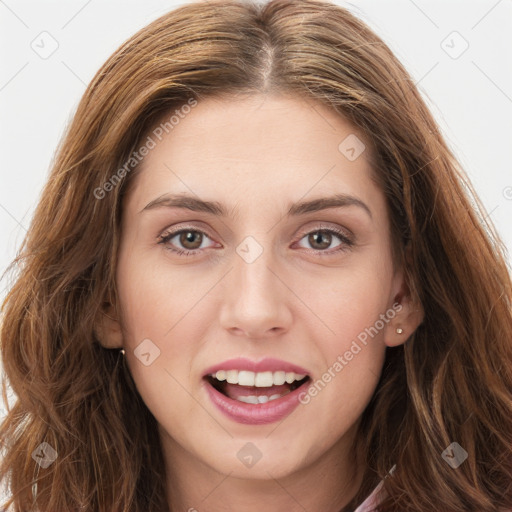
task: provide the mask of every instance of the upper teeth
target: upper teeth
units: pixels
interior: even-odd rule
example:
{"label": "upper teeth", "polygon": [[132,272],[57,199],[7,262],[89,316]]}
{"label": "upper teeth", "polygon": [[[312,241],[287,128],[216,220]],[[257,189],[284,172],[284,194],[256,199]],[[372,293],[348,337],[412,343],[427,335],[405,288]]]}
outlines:
{"label": "upper teeth", "polygon": [[220,381],[227,380],[228,383],[241,385],[243,386],[270,387],[274,385],[283,385],[286,381],[289,385],[295,381],[299,381],[305,378],[306,374],[299,374],[292,372],[277,371],[275,372],[268,371],[262,372],[258,372],[231,370],[220,370],[210,375]]}

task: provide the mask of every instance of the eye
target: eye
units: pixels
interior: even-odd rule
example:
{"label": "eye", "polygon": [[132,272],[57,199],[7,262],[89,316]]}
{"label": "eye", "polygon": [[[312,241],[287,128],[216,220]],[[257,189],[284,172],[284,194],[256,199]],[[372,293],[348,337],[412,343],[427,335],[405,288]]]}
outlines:
{"label": "eye", "polygon": [[[191,227],[179,229],[165,232],[158,237],[159,241],[158,244],[162,244],[168,250],[180,256],[193,256],[201,253],[203,249],[210,247],[215,247],[212,245],[208,246],[203,243],[212,238],[205,231]],[[343,251],[349,250],[354,244],[349,235],[340,229],[320,227],[315,230],[305,233],[299,241],[298,244],[304,240],[311,246],[310,250],[316,254],[328,256]],[[334,240],[338,238],[338,243],[332,246]],[[335,249],[326,251],[331,246]]]}
{"label": "eye", "polygon": [[[307,233],[299,240],[299,244],[303,239],[310,245],[312,250],[317,253],[323,255],[329,255],[350,249],[354,244],[347,234],[340,230],[333,228],[320,228]],[[335,250],[326,251],[326,249],[330,247],[333,242],[333,237],[338,239],[339,243],[333,246]]]}
{"label": "eye", "polygon": [[[192,228],[182,228],[182,229],[169,232],[166,232],[159,236],[159,242],[157,243],[164,245],[167,249],[180,255],[184,255],[188,256],[196,254],[206,247],[202,244],[205,240],[210,238],[208,234],[200,230]],[[176,239],[175,244],[179,244],[178,247],[173,247],[172,239]]]}

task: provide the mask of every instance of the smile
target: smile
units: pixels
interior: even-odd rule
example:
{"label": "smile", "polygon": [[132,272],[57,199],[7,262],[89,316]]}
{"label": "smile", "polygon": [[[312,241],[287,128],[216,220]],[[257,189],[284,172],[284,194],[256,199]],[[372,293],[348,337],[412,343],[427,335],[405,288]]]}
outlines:
{"label": "smile", "polygon": [[[300,392],[298,388],[303,388],[311,378],[305,373],[300,373],[293,370],[298,367],[259,371],[255,371],[243,369],[219,369],[204,376],[207,390],[210,399],[219,410],[231,419],[240,423],[251,424],[262,424],[276,422],[289,414],[299,405],[298,396]],[[270,364],[267,359],[265,364],[276,367],[278,363]],[[254,363],[247,363],[242,366],[254,366]]]}
{"label": "smile", "polygon": [[296,389],[305,382],[308,377],[303,374],[297,374],[293,372],[278,371],[276,372],[254,372],[243,370],[220,370],[214,374],[209,375],[211,385],[226,396],[232,399],[251,404],[261,404],[278,399]]}

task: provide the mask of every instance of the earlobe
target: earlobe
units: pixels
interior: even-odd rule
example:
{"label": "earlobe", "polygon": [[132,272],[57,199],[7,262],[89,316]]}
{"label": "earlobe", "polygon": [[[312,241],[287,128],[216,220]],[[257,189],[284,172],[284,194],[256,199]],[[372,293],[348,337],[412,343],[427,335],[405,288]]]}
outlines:
{"label": "earlobe", "polygon": [[99,313],[93,329],[96,337],[102,346],[109,349],[121,348],[123,345],[123,339],[121,327],[114,306],[108,304],[108,307],[102,309]]}
{"label": "earlobe", "polygon": [[391,347],[398,346],[405,343],[416,330],[423,320],[424,316],[424,312],[421,304],[417,298],[413,298],[410,288],[406,283],[402,271],[398,274],[400,281],[399,289],[394,298],[394,304],[399,304],[400,308],[396,307],[396,314],[386,326],[384,333],[384,341],[387,346]]}
{"label": "earlobe", "polygon": [[408,300],[400,302],[401,309],[385,328],[384,337],[385,344],[390,347],[398,346],[406,342],[416,330],[423,320],[423,309],[416,303]]}

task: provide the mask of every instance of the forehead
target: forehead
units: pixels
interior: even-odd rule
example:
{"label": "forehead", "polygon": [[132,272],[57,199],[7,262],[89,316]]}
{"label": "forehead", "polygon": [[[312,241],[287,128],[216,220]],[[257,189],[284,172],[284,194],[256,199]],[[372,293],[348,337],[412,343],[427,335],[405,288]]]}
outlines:
{"label": "forehead", "polygon": [[[327,149],[334,149],[337,153],[340,142],[348,135],[356,133],[356,129],[338,113],[324,105],[309,99],[297,96],[269,96],[260,94],[242,97],[207,98],[201,101],[186,114],[179,116],[168,115],[163,117],[160,123],[160,132],[164,131],[163,135],[164,145],[158,139],[157,146],[142,163],[142,168],[153,160],[161,157],[161,152],[174,149],[178,146],[184,149],[195,149],[195,158],[211,156],[243,160],[252,157],[260,161],[268,157],[274,161],[280,153],[283,159],[317,160]],[[165,125],[166,118],[173,118],[173,126]]]}
{"label": "forehead", "polygon": [[368,142],[351,124],[335,111],[317,102],[299,97],[253,95],[246,97],[205,99],[179,116],[174,116],[172,129],[164,117],[150,135],[156,143],[141,163],[134,192],[138,207],[143,208],[148,201],[163,193],[174,192],[189,192],[201,197],[223,197],[244,198],[249,205],[251,197],[270,200],[286,199],[283,194],[292,195],[290,201],[309,194],[317,196],[337,192],[365,196],[367,201],[372,201],[371,195],[378,192],[371,178],[370,151]]}

